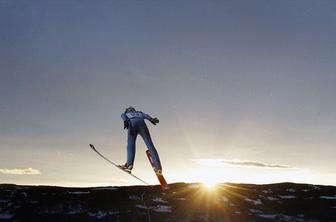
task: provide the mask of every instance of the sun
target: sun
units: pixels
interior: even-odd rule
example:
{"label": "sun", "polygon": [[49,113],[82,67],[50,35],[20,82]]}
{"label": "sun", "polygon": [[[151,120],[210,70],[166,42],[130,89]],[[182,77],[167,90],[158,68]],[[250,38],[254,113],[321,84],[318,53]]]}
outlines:
{"label": "sun", "polygon": [[203,181],[203,184],[206,188],[211,189],[215,188],[217,184],[218,183],[214,180],[206,180],[208,181]]}

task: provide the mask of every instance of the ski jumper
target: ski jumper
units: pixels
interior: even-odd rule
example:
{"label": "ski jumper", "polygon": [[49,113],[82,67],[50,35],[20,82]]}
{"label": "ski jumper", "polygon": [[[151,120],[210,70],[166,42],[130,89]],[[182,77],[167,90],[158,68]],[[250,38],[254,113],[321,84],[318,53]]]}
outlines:
{"label": "ski jumper", "polygon": [[134,165],[136,140],[136,139],[139,133],[140,134],[144,141],[152,157],[154,166],[157,170],[161,170],[162,172],[162,167],[160,161],[158,153],[153,143],[148,129],[146,124],[144,120],[146,119],[148,120],[152,120],[152,117],[147,114],[146,114],[142,112],[137,111],[133,112],[126,112],[121,115],[121,118],[129,123],[128,132],[127,156],[127,165]]}

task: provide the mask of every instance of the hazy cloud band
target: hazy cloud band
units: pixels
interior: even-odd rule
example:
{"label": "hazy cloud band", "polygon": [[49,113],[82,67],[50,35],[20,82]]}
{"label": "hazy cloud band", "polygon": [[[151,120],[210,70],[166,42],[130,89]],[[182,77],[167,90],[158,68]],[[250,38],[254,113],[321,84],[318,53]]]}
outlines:
{"label": "hazy cloud band", "polygon": [[21,175],[36,175],[41,174],[40,171],[41,170],[30,168],[15,168],[11,169],[3,168],[5,169],[0,169],[0,173],[4,174]]}
{"label": "hazy cloud band", "polygon": [[253,167],[272,168],[278,168],[285,169],[292,168],[289,166],[285,165],[273,164],[258,162],[246,160],[232,159],[234,160],[220,159],[194,159],[192,160],[202,165],[215,166],[221,166],[227,164],[231,165],[235,165],[249,167]]}

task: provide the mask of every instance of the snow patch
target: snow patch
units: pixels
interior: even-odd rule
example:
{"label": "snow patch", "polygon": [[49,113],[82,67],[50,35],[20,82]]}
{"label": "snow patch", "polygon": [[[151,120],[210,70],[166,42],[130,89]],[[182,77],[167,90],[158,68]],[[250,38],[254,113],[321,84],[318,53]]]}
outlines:
{"label": "snow patch", "polygon": [[272,193],[273,193],[271,189],[267,189],[269,190],[263,190],[262,192],[267,194]]}
{"label": "snow patch", "polygon": [[288,222],[295,221],[302,222],[305,221],[299,218],[294,218],[294,217],[281,214],[260,214],[257,216],[267,219],[272,219],[272,220]]}
{"label": "snow patch", "polygon": [[97,219],[101,219],[107,215],[107,212],[99,211],[95,213],[89,212],[88,213],[89,216],[99,218]]}
{"label": "snow patch", "polygon": [[311,185],[312,188],[316,190],[320,190],[321,188],[315,185]]}
{"label": "snow patch", "polygon": [[158,205],[157,208],[152,209],[157,212],[164,213],[170,213],[171,211],[171,207],[170,206],[162,205]]}
{"label": "snow patch", "polygon": [[334,196],[320,196],[321,199],[334,200],[336,200],[336,195]]}
{"label": "snow patch", "polygon": [[167,201],[166,201],[161,198],[157,198],[159,197],[152,199],[154,202],[165,203],[169,202]]}
{"label": "snow patch", "polygon": [[129,199],[132,200],[141,200],[141,198],[140,197],[135,195],[133,195],[129,196]]}
{"label": "snow patch", "polygon": [[255,205],[259,205],[262,204],[261,200],[260,199],[254,200],[247,198],[245,198],[245,201],[250,202],[251,202]]}
{"label": "snow patch", "polygon": [[296,190],[292,188],[290,188],[285,191],[289,192],[293,192],[291,193],[296,192]]}
{"label": "snow patch", "polygon": [[146,210],[150,209],[156,212],[163,213],[170,213],[171,211],[171,206],[162,205],[158,205],[155,207],[149,207],[142,205],[136,205],[137,208],[144,209],[148,209]]}
{"label": "snow patch", "polygon": [[260,214],[257,216],[263,217],[261,218],[271,219],[275,219],[277,215],[273,214]]}
{"label": "snow patch", "polygon": [[94,217],[100,219],[104,218],[105,216],[110,215],[118,214],[121,212],[117,211],[110,211],[106,212],[102,211],[98,211],[96,212],[88,212],[87,214],[92,217]]}
{"label": "snow patch", "polygon": [[81,207],[80,207],[76,209],[71,209],[67,212],[65,214],[73,215],[76,214],[81,214],[83,211]]}
{"label": "snow patch", "polygon": [[0,215],[0,219],[7,220],[11,219],[11,217],[12,219],[14,215],[9,213],[1,213]]}
{"label": "snow patch", "polygon": [[152,209],[152,207],[148,207],[143,205],[136,205],[137,208],[144,209]]}
{"label": "snow patch", "polygon": [[269,200],[272,201],[280,200],[278,198],[272,197],[270,196],[266,198]]}
{"label": "snow patch", "polygon": [[90,191],[68,191],[68,194],[82,195],[83,194],[90,194]]}
{"label": "snow patch", "polygon": [[296,197],[297,196],[289,195],[280,195],[278,196],[282,199],[295,199]]}
{"label": "snow patch", "polygon": [[258,209],[249,209],[250,212],[255,213],[262,213],[262,211]]}

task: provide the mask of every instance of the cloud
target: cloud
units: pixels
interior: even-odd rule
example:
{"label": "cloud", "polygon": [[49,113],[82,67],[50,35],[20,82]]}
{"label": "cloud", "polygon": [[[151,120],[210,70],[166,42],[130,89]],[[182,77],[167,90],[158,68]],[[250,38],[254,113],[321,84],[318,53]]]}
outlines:
{"label": "cloud", "polygon": [[5,169],[0,169],[0,173],[4,174],[21,175],[36,175],[41,174],[40,171],[41,170],[30,168],[15,168],[11,169],[3,168]]}
{"label": "cloud", "polygon": [[217,166],[234,165],[248,167],[252,167],[269,168],[288,169],[292,168],[292,167],[285,165],[273,164],[258,162],[246,160],[232,159],[234,160],[222,159],[192,159],[192,161],[194,161],[202,165],[213,166]]}

